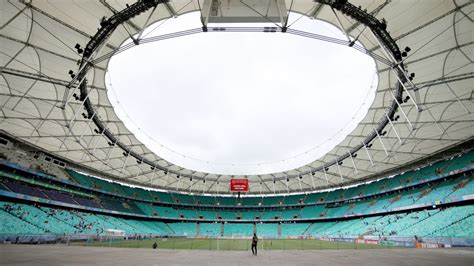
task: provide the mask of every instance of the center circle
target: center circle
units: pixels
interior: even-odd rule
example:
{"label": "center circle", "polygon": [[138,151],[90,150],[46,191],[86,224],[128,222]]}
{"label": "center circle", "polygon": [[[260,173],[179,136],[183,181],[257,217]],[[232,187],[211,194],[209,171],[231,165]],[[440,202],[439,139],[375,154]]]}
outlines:
{"label": "center circle", "polygon": [[[165,160],[185,168],[204,172],[229,175],[246,175],[272,173],[293,169],[312,162],[327,153],[344,139],[365,116],[374,98],[378,82],[375,61],[369,56],[349,47],[284,33],[205,32],[138,45],[112,57],[108,66],[106,78],[109,99],[117,115],[135,136],[152,151]],[[161,21],[149,26],[141,36],[148,38],[182,30],[200,27],[199,12],[193,12],[165,22]],[[326,22],[303,17],[294,22],[292,28],[344,40],[345,36],[337,27]],[[229,27],[242,26],[270,26],[266,24],[221,25],[217,24],[209,26]],[[130,43],[129,38],[122,45]]]}

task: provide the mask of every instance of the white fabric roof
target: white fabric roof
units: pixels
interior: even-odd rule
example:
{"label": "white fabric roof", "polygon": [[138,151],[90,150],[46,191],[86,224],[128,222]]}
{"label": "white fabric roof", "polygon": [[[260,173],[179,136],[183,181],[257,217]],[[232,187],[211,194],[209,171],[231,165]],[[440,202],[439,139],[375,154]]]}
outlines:
{"label": "white fabric roof", "polygon": [[[150,170],[150,166],[123,155],[124,150],[109,146],[105,137],[94,132],[95,125],[84,117],[81,102],[71,97],[73,91],[79,96],[79,90],[65,88],[71,80],[68,70],[78,71],[78,63],[81,58],[74,47],[78,42],[83,48],[97,31],[101,18],[111,16],[134,2],[121,0],[29,1],[0,1],[0,100],[1,110],[0,129],[23,140],[80,165],[100,171],[114,178],[172,190],[218,193],[229,193],[229,177],[185,169],[164,160],[140,143],[115,114],[107,96],[104,78],[108,60],[99,61],[86,75],[90,99],[107,128],[134,152],[167,169],[170,173]],[[354,0],[350,3],[365,9],[376,17],[387,21],[387,30],[402,50],[408,45],[411,49],[404,62],[409,72],[417,74],[413,81],[419,90],[410,89],[415,102],[423,111],[419,113],[411,99],[403,104],[397,113],[401,118],[385,128],[387,135],[375,139],[367,152],[362,149],[354,160],[357,170],[349,159],[344,160],[342,165],[329,167],[328,171],[317,171],[313,177],[309,172],[345,154],[372,133],[393,100],[392,92],[396,84],[396,76],[386,64],[376,61],[379,72],[379,84],[376,95],[367,115],[354,131],[326,155],[305,166],[284,172],[249,177],[251,193],[293,192],[314,190],[367,178],[422,158],[473,137],[474,128],[473,81],[474,74],[473,55],[473,1],[416,1],[388,0],[384,1]],[[172,0],[168,5],[160,4],[154,11],[149,10],[133,18],[113,32],[96,58],[113,51],[131,34],[136,34],[145,26],[162,19],[166,19],[184,13],[199,10],[200,6],[196,0]],[[348,16],[338,13],[342,26],[353,37],[357,36],[367,49],[382,57],[387,57],[369,30]],[[291,10],[340,25],[330,7],[307,0],[293,2]],[[194,178],[177,178],[178,175]],[[292,1],[285,1],[288,8]]]}

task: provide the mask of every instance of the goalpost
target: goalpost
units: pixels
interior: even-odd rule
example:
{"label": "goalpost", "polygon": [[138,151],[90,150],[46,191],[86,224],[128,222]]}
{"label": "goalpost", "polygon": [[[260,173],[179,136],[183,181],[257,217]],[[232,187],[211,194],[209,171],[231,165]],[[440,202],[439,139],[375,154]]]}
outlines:
{"label": "goalpost", "polygon": [[110,246],[112,245],[112,241],[117,239],[121,239],[122,240],[126,236],[124,230],[112,229],[104,229],[104,242],[108,241]]}

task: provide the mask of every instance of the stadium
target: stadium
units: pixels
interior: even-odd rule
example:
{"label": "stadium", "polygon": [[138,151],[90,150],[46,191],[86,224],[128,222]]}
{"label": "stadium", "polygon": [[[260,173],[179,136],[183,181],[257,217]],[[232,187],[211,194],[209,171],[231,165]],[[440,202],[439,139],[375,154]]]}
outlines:
{"label": "stadium", "polygon": [[[468,0],[449,1],[349,0],[125,0],[75,1],[9,0],[0,2],[0,108],[0,265],[126,264],[195,265],[313,265],[320,264],[343,265],[474,265],[474,140],[473,91],[474,65],[473,2]],[[230,88],[249,93],[242,96],[233,91],[216,96],[212,93]],[[253,256],[254,243],[259,253]]]}

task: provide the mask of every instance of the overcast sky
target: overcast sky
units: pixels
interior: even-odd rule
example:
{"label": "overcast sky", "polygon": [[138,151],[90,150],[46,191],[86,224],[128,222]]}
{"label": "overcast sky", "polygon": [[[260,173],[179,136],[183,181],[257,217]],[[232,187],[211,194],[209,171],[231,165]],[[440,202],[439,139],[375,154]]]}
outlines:
{"label": "overcast sky", "polygon": [[[258,174],[282,171],[298,167],[313,161],[323,155],[345,138],[365,115],[373,100],[377,83],[374,59],[351,48],[282,33],[218,33],[208,32],[162,41],[137,46],[113,57],[110,62],[106,79],[109,97],[117,114],[131,131],[148,147],[160,156],[180,166],[200,171],[223,174]],[[145,35],[149,37],[175,31],[200,27],[199,13],[192,13],[169,20],[158,28],[156,24],[149,27]],[[335,26],[304,17],[294,24],[293,28],[344,39],[344,35]],[[292,14],[289,20],[296,19],[300,15]]]}

